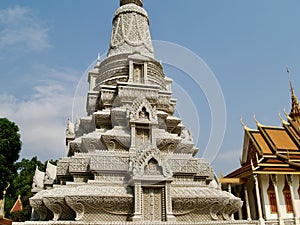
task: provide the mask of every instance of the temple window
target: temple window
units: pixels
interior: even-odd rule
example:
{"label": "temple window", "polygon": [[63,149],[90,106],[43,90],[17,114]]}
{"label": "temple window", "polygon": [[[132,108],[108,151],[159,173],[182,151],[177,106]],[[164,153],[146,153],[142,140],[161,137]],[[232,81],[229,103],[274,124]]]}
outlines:
{"label": "temple window", "polygon": [[288,184],[286,180],[285,179],[285,184],[283,190],[284,197],[285,201],[286,209],[287,213],[293,213],[293,209],[291,195],[290,189]]}
{"label": "temple window", "polygon": [[145,143],[148,142],[149,142],[150,137],[149,133],[149,129],[148,128],[144,128],[140,127],[142,128],[137,128],[136,131],[136,146],[140,146]]}
{"label": "temple window", "polygon": [[271,181],[269,182],[269,186],[267,190],[268,195],[269,199],[271,213],[277,213],[277,210],[276,199],[274,187]]}
{"label": "temple window", "polygon": [[133,81],[136,83],[144,83],[144,73],[143,71],[144,69],[142,64],[134,64],[133,67]]}

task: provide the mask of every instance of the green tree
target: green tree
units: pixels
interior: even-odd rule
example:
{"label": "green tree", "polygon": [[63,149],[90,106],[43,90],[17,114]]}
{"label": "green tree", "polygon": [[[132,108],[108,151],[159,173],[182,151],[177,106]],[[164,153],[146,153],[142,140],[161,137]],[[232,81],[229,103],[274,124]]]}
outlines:
{"label": "green tree", "polygon": [[[11,219],[14,221],[21,221],[30,220],[31,216],[31,208],[29,204],[29,199],[32,195],[31,191],[34,173],[37,165],[40,170],[45,171],[45,167],[46,163],[43,163],[38,160],[36,156],[31,159],[31,160],[23,158],[21,161],[16,163],[16,165],[18,172],[17,176],[14,179],[9,190],[9,194],[6,198],[6,217]],[[20,194],[23,210],[21,211],[10,213],[9,212],[12,207]]]}
{"label": "green tree", "polygon": [[2,193],[7,184],[8,183],[12,182],[13,179],[17,172],[17,169],[15,163],[19,158],[19,154],[21,149],[22,143],[20,139],[19,128],[15,123],[10,121],[6,118],[0,118],[0,193]]}

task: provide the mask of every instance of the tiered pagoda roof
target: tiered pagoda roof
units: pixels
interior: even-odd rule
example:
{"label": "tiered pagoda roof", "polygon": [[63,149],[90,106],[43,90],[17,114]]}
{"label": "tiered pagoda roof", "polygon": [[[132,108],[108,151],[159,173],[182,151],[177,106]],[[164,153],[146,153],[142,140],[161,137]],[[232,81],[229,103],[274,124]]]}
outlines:
{"label": "tiered pagoda roof", "polygon": [[269,126],[263,125],[256,120],[257,129],[250,129],[242,122],[245,131],[244,136],[243,151],[241,161],[241,167],[233,172],[227,175],[226,178],[243,178],[248,176],[251,174],[300,174],[300,108],[299,103],[294,91],[293,85],[290,80],[292,104],[291,112],[289,114],[285,112],[287,120],[285,120],[279,115],[282,122],[282,126]]}

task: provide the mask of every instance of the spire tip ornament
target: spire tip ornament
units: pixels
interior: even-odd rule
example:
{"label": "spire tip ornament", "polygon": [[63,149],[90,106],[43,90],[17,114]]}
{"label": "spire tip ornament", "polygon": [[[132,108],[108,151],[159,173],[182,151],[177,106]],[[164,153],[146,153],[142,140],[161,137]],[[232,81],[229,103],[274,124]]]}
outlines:
{"label": "spire tip ornament", "polygon": [[124,6],[123,5],[132,3],[138,5],[138,6],[143,7],[143,0],[120,0],[120,6]]}
{"label": "spire tip ornament", "polygon": [[289,116],[293,119],[297,121],[299,124],[300,122],[300,107],[299,102],[295,94],[295,93],[291,78],[289,69],[287,66],[286,70],[287,69],[288,76],[290,85],[291,93],[292,106]]}

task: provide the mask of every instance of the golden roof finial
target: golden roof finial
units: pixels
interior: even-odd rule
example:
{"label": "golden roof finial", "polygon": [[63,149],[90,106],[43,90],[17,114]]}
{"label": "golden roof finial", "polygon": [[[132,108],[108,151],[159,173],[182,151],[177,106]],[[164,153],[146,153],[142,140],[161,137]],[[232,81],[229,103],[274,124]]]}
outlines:
{"label": "golden roof finial", "polygon": [[248,128],[244,122],[243,121],[241,116],[240,121],[240,122],[245,130],[249,129]]}
{"label": "golden roof finial", "polygon": [[292,96],[294,96],[294,90],[291,79],[290,72],[289,68],[287,66],[286,68],[288,75],[288,77],[290,85],[290,89],[291,89]]}
{"label": "golden roof finial", "polygon": [[292,106],[289,116],[293,119],[299,122],[300,122],[300,108],[298,100],[295,94],[294,88],[292,84],[289,68],[287,66],[287,70],[290,86],[291,92]]}
{"label": "golden roof finial", "polygon": [[284,124],[288,124],[288,122],[284,120],[280,113],[281,112],[278,112],[278,116],[282,123]]}
{"label": "golden roof finial", "polygon": [[255,121],[257,126],[261,127],[263,125],[256,119],[256,115],[254,113],[253,117]]}

